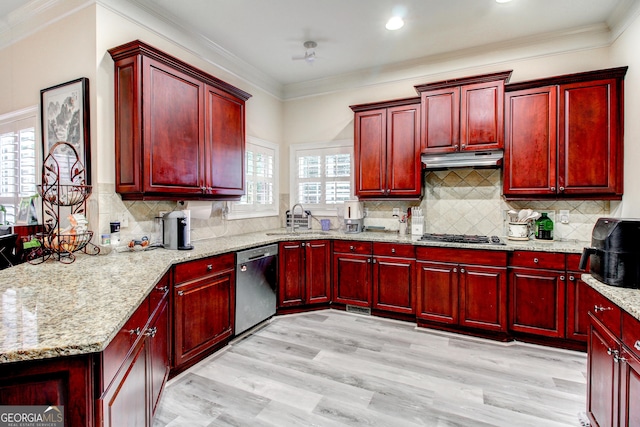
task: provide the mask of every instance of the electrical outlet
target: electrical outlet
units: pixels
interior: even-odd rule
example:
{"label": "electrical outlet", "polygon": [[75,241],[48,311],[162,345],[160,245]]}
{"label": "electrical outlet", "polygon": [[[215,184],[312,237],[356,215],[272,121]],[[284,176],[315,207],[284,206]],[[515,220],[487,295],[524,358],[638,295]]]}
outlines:
{"label": "electrical outlet", "polygon": [[398,216],[399,218],[400,214],[400,209],[398,208],[393,208],[392,215],[394,216]]}
{"label": "electrical outlet", "polygon": [[559,210],[559,219],[560,223],[564,224],[568,224],[570,222],[569,219],[569,210]]}
{"label": "electrical outlet", "polygon": [[120,227],[123,228],[127,228],[128,226],[128,215],[124,212],[123,211],[120,215]]}

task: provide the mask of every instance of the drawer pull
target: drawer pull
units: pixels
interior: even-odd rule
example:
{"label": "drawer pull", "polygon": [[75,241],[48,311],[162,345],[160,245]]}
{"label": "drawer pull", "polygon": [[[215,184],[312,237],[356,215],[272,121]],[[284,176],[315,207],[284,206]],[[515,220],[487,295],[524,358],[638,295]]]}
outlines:
{"label": "drawer pull", "polygon": [[392,248],[391,252],[394,253],[396,252],[395,248]]}
{"label": "drawer pull", "polygon": [[164,293],[165,292],[167,292],[169,288],[168,286],[163,286],[161,287],[156,287],[156,291],[157,290]]}
{"label": "drawer pull", "polygon": [[613,310],[613,308],[611,307],[598,306],[597,303],[594,307],[594,312],[596,313],[600,312]]}
{"label": "drawer pull", "polygon": [[640,351],[640,340],[637,340],[634,345],[634,348],[639,351]]}
{"label": "drawer pull", "polygon": [[154,338],[157,332],[157,327],[153,327],[146,330],[145,335],[150,337],[153,338]]}
{"label": "drawer pull", "polygon": [[537,264],[538,262],[539,264],[539,259],[538,258],[534,258],[533,261],[533,262]]}
{"label": "drawer pull", "polygon": [[184,295],[184,291],[181,290],[177,292],[178,296],[182,296]]}
{"label": "drawer pull", "polygon": [[130,335],[132,335],[139,336],[141,332],[140,328],[138,327],[136,327],[136,328],[129,331]]}
{"label": "drawer pull", "polygon": [[213,266],[212,264],[208,264],[206,268],[208,270],[206,271],[211,271],[213,270]]}
{"label": "drawer pull", "polygon": [[350,246],[349,249],[352,251],[354,251],[354,246]]}

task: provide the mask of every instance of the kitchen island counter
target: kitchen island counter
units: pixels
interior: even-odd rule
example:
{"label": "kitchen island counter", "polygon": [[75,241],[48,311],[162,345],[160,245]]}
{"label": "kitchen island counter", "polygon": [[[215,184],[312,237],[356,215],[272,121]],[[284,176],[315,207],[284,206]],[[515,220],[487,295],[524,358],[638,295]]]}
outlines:
{"label": "kitchen island counter", "polygon": [[418,236],[402,236],[388,232],[369,232],[354,234],[335,232],[302,232],[293,234],[279,230],[213,238],[194,242],[195,249],[190,251],[175,251],[162,249],[134,252],[123,252],[94,256],[80,254],[73,264],[64,264],[51,260],[39,265],[23,264],[0,271],[0,291],[2,298],[0,309],[0,363],[5,363],[100,352],[104,349],[161,278],[174,264],[287,240],[332,239],[403,243],[423,246],[510,251],[519,250],[567,253],[580,253],[589,242],[568,241],[564,242],[517,242],[505,241],[506,245],[447,243],[418,241]]}

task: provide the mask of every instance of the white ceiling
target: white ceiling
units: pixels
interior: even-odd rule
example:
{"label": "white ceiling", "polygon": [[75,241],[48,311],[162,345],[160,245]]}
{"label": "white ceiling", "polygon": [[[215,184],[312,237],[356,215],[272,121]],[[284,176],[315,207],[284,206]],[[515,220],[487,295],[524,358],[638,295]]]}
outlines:
{"label": "white ceiling", "polygon": [[[226,59],[225,68],[239,75],[262,75],[260,80],[272,82],[282,87],[293,86],[365,72],[370,74],[389,66],[400,67],[466,53],[481,54],[503,49],[571,38],[581,35],[598,34],[597,43],[609,43],[621,32],[628,21],[638,13],[640,0],[517,0],[501,5],[492,0],[179,0],[95,0],[113,9],[141,10],[153,19],[206,45],[209,51]],[[6,16],[17,7],[62,0],[0,0],[0,25],[6,24]],[[317,41],[317,61],[311,66],[303,61],[293,61],[291,56],[305,53],[303,43],[307,40]],[[405,16],[406,25],[401,29],[392,33],[383,27],[387,19],[397,11]]]}

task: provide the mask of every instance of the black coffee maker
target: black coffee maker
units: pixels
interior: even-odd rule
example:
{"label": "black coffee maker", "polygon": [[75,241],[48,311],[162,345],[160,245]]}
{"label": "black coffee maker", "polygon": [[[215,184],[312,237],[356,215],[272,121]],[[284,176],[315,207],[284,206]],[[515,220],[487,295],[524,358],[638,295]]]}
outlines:
{"label": "black coffee maker", "polygon": [[640,289],[640,219],[604,218],[599,218],[592,232],[592,247],[584,248],[580,263],[580,269],[585,270],[588,260],[590,263],[590,274],[595,278],[604,283],[613,286]]}

